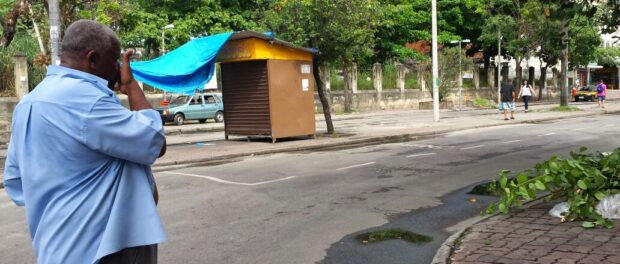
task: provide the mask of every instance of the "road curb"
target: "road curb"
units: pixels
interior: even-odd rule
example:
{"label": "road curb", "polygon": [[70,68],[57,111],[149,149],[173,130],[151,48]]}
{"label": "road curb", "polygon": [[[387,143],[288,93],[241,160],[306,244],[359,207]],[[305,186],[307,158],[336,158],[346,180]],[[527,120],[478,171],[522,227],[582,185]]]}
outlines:
{"label": "road curb", "polygon": [[164,128],[164,134],[167,135],[178,135],[193,134],[203,132],[220,132],[224,131],[224,127],[209,128],[199,127],[195,127],[197,128],[183,129],[167,131]]}
{"label": "road curb", "polygon": [[532,120],[523,120],[523,121],[477,125],[466,127],[444,129],[430,132],[415,133],[408,133],[396,135],[370,137],[362,139],[353,140],[346,142],[333,142],[309,146],[297,147],[290,147],[278,149],[266,150],[224,155],[215,157],[178,161],[167,162],[153,165],[153,171],[162,171],[204,165],[208,165],[212,163],[218,164],[225,163],[225,161],[237,159],[242,157],[264,155],[291,152],[326,150],[334,148],[338,149],[360,147],[388,143],[404,142],[430,138],[449,133],[466,130],[518,124],[528,124],[549,121],[576,118],[591,116],[620,113],[620,109],[611,111],[605,111],[590,113],[585,113],[573,114],[566,116],[551,117]]}
{"label": "road curb", "polygon": [[[449,260],[450,257],[454,251],[457,243],[471,228],[471,227],[492,217],[499,215],[497,212],[496,214],[490,215],[485,216],[475,221],[468,225],[458,229],[458,230],[444,241],[441,246],[437,251],[431,263],[434,264],[446,264],[450,263]],[[467,221],[476,218],[470,218],[463,221]]]}
{"label": "road curb", "polygon": [[[437,251],[431,263],[434,264],[450,264],[451,262],[449,258],[453,254],[458,243],[471,229],[475,225],[482,222],[494,217],[505,215],[499,212],[494,214],[488,215],[474,221],[469,224],[459,228],[456,232],[445,240]],[[534,200],[525,203],[523,207],[519,210],[525,210],[529,208],[534,205],[538,204],[549,196],[548,194],[540,197]],[[475,219],[475,218],[470,218],[463,221],[464,222],[468,220]]]}

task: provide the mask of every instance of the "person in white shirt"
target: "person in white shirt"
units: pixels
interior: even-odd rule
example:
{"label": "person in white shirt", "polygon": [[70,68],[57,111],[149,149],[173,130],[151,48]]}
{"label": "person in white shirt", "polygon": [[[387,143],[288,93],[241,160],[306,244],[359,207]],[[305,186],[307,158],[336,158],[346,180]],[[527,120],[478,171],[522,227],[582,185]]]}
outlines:
{"label": "person in white shirt", "polygon": [[529,101],[533,93],[533,91],[532,86],[528,84],[527,80],[526,79],[523,83],[523,85],[520,90],[519,96],[518,97],[522,98],[523,101],[525,105],[525,112],[528,113]]}

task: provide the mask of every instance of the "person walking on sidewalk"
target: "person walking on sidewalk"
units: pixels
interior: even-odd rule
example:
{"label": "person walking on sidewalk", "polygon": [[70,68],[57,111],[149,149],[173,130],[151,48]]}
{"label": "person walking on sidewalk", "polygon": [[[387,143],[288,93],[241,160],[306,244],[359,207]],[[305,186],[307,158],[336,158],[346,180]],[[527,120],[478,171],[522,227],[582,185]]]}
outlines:
{"label": "person walking on sidewalk", "polygon": [[600,80],[600,82],[597,86],[596,91],[597,89],[597,95],[599,108],[604,109],[605,107],[604,102],[605,104],[605,99],[606,95],[607,87],[603,80]]}
{"label": "person walking on sidewalk", "polygon": [[528,84],[528,82],[526,79],[523,83],[523,85],[520,90],[518,98],[522,98],[525,106],[525,113],[529,112],[528,111],[529,105],[529,101],[533,93],[532,86]]}
{"label": "person walking on sidewalk", "polygon": [[[4,173],[5,190],[16,205],[25,207],[32,243],[39,264],[157,263],[157,244],[167,239],[156,207],[157,193],[150,166],[166,152],[166,142],[159,113],[151,108],[144,94],[133,77],[129,63],[131,51],[125,52],[122,67],[118,62],[121,54],[120,43],[115,33],[109,28],[95,21],[81,20],[70,25],[65,32],[62,42],[61,64],[49,66],[44,80],[16,106],[13,115],[12,131]],[[115,87],[128,97],[131,111],[123,107],[114,91]]]}
{"label": "person walking on sidewalk", "polygon": [[508,111],[510,111],[510,119],[514,119],[515,103],[516,93],[514,85],[512,84],[512,80],[509,80],[503,84],[501,88],[501,101],[503,112],[504,120],[509,120],[508,117]]}

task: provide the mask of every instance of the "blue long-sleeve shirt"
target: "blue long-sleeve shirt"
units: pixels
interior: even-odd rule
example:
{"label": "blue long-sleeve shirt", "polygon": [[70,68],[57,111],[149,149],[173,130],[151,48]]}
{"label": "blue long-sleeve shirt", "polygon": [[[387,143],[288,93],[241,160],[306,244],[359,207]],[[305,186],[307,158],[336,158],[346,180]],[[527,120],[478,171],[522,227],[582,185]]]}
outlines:
{"label": "blue long-sleeve shirt", "polygon": [[38,263],[43,264],[97,263],[100,258],[128,247],[160,243],[165,240],[165,233],[153,199],[153,182],[150,166],[158,156],[164,142],[162,123],[158,113],[153,110],[130,111],[122,107],[118,98],[107,86],[107,81],[94,75],[60,66],[49,66],[46,78],[16,106],[13,114],[12,133],[4,173],[5,188],[11,198],[17,205],[25,206],[29,228]]}

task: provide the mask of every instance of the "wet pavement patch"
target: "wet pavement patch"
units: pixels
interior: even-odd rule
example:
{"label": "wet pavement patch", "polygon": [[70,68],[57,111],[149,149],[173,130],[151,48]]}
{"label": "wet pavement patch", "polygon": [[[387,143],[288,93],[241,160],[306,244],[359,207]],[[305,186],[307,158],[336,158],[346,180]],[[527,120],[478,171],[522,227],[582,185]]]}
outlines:
{"label": "wet pavement patch", "polygon": [[498,183],[496,181],[493,181],[481,184],[480,184],[473,187],[471,191],[466,194],[475,195],[492,196],[499,197],[500,192],[499,189]]}
{"label": "wet pavement patch", "polygon": [[534,145],[530,146],[522,146],[514,148],[512,150],[500,152],[488,152],[484,154],[477,156],[478,161],[479,160],[483,160],[497,157],[515,153],[520,152],[530,151],[544,147],[544,145]]}
{"label": "wet pavement patch", "polygon": [[553,124],[557,122],[557,120],[546,120],[542,121],[526,121],[526,123],[533,124],[543,124],[541,125],[548,124]]}
{"label": "wet pavement patch", "polygon": [[398,239],[406,241],[410,243],[416,244],[425,243],[432,241],[431,237],[419,234],[413,232],[397,228],[391,229],[379,230],[360,234],[355,237],[357,241],[364,244],[380,242],[388,240],[394,240]]}
{"label": "wet pavement patch", "polygon": [[398,187],[384,187],[382,188],[381,188],[377,190],[373,191],[373,193],[384,193],[389,192],[393,190],[403,190],[402,188]]}
{"label": "wet pavement patch", "polygon": [[459,161],[449,162],[445,163],[437,164],[437,166],[444,167],[455,167],[467,165],[471,165],[471,164],[475,163],[475,160],[461,160],[463,161]]}
{"label": "wet pavement patch", "polygon": [[[471,195],[467,194],[474,186],[481,183],[476,183],[450,193],[440,198],[442,205],[426,208],[422,208],[406,213],[391,215],[388,219],[388,223],[370,228],[345,236],[340,240],[333,243],[327,251],[325,258],[317,263],[328,264],[347,264],[380,263],[390,264],[403,263],[430,263],[438,249],[442,244],[452,233],[446,230],[464,220],[479,215],[487,206],[491,202],[497,202],[497,197]],[[365,233],[370,233],[380,230],[390,230],[388,229],[419,230],[425,235],[433,239],[424,243],[413,244],[401,239],[386,240],[380,243],[360,243],[356,236]]]}
{"label": "wet pavement patch", "polygon": [[483,139],[479,140],[467,141],[459,142],[452,145],[456,147],[457,147],[473,145],[484,143],[492,142],[496,142],[500,140],[498,139]]}

